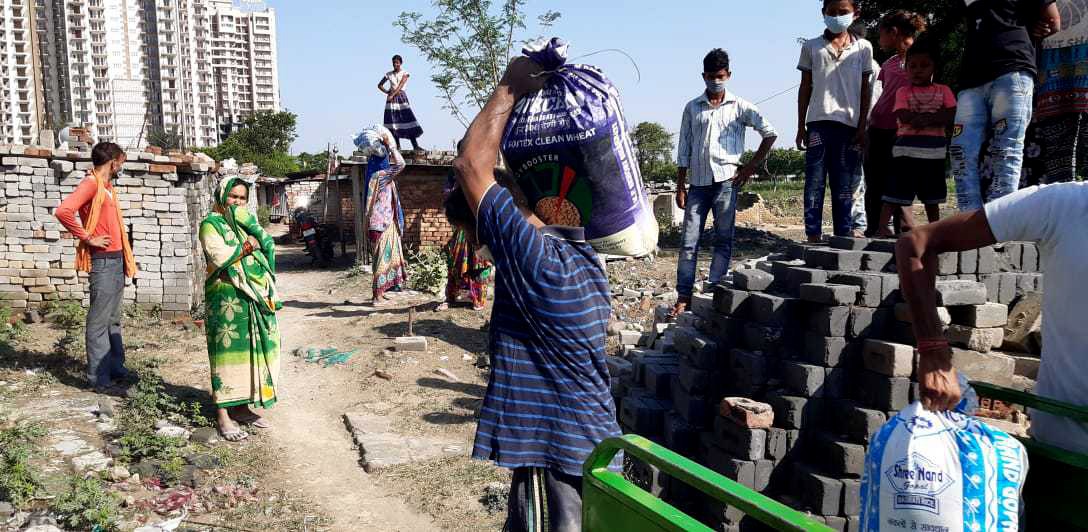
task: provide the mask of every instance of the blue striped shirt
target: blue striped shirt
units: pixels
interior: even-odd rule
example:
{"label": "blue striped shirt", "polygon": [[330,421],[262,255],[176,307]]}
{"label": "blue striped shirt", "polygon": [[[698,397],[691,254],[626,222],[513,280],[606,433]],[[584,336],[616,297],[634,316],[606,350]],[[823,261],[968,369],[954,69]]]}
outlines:
{"label": "blue striped shirt", "polygon": [[746,128],[751,127],[764,138],[776,137],[777,133],[771,124],[765,120],[756,106],[728,92],[719,106],[713,109],[705,92],[690,102],[684,108],[678,142],[677,167],[688,168],[688,183],[693,186],[707,186],[733,178],[741,165],[740,161],[745,149],[745,138]]}
{"label": "blue striped shirt", "polygon": [[524,218],[507,190],[494,184],[481,201],[478,213],[478,237],[490,249],[496,266],[495,300],[490,329],[491,373],[476,433],[473,458],[491,460],[503,468],[546,467],[581,477],[583,463],[595,446],[606,438],[621,435],[610,390],[605,348],[611,301],[606,272],[592,248],[582,238],[580,229],[549,227],[538,229]]}

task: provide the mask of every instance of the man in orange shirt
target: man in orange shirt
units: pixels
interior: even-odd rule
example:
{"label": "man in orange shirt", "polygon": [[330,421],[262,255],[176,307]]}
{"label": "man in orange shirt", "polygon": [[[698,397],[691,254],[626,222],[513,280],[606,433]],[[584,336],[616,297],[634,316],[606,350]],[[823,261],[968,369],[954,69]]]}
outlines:
{"label": "man in orange shirt", "polygon": [[[136,267],[126,232],[123,216],[112,185],[112,179],[119,174],[126,160],[125,152],[115,143],[102,142],[92,149],[93,168],[87,176],[56,210],[56,217],[69,232],[78,239],[76,269],[89,273],[90,306],[86,323],[87,377],[97,392],[117,395],[122,392],[117,385],[129,375],[124,365],[124,350],[121,333],[121,306],[126,276],[134,278]],[[82,224],[75,219],[78,211]]]}

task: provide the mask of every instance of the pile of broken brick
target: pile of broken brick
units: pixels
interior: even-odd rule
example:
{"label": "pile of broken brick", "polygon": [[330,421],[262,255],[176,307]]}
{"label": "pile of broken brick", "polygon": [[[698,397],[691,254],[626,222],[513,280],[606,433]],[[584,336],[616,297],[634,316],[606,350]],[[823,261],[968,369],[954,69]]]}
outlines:
{"label": "pile of broken brick", "polygon": [[[728,477],[801,510],[837,530],[858,530],[860,482],[868,440],[890,417],[919,397],[909,311],[902,301],[894,261],[894,241],[834,237],[828,246],[794,244],[785,254],[768,257],[751,269],[736,270],[732,283],[715,286],[694,298],[690,311],[668,324],[666,306],[658,309],[653,329],[640,337],[641,347],[625,347],[623,354],[609,360],[619,419],[624,431],[645,436]],[[1038,333],[1042,266],[1034,243],[1013,243],[941,256],[937,303],[955,352],[954,365],[971,379],[1031,391],[1038,368]],[[626,473],[644,487],[718,530],[747,530],[754,523],[735,508],[724,507],[645,464],[630,462]],[[1027,417],[1015,410],[984,401],[982,412],[999,412],[1008,418],[1000,428],[1022,433]]]}

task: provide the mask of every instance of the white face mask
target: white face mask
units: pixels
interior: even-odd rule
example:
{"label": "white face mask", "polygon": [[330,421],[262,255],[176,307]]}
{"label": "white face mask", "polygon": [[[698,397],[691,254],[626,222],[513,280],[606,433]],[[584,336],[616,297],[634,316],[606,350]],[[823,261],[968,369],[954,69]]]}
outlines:
{"label": "white face mask", "polygon": [[709,80],[704,80],[708,91],[713,94],[724,94],[726,91],[727,80],[722,80],[713,79]]}
{"label": "white face mask", "polygon": [[824,15],[825,25],[830,32],[837,35],[847,31],[853,23],[855,18],[853,13],[837,16]]}

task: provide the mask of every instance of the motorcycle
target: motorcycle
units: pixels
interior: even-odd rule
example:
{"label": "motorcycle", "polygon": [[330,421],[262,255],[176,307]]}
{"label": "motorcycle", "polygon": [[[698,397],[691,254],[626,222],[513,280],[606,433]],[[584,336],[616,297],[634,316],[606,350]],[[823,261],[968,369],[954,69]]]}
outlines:
{"label": "motorcycle", "polygon": [[316,263],[323,267],[328,267],[331,263],[334,251],[327,230],[316,222],[312,214],[301,208],[295,210],[294,219],[300,229],[306,252],[311,258],[311,265]]}

